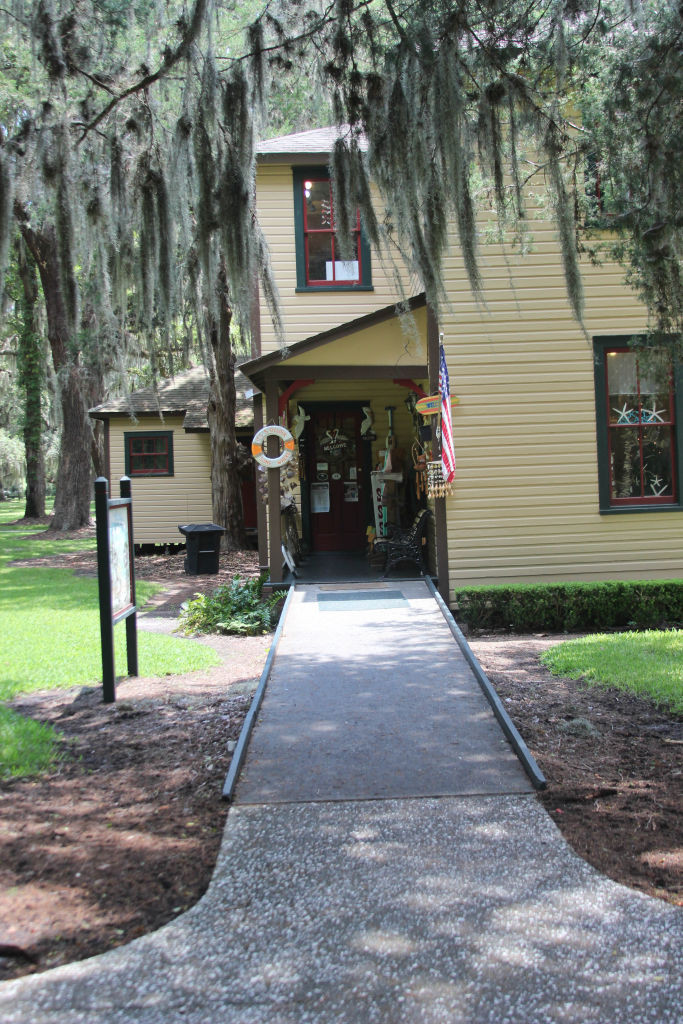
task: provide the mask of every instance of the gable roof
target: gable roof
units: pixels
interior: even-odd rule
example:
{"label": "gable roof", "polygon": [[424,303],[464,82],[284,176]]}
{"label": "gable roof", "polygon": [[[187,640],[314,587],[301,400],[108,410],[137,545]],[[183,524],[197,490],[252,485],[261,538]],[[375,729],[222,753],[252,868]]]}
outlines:
{"label": "gable roof", "polygon": [[[348,129],[346,125],[308,130],[259,142],[256,147],[257,158],[262,162],[281,162],[286,159],[293,162],[327,162],[337,139]],[[360,145],[362,150],[367,151],[367,142],[363,136]]]}
{"label": "gable roof", "polygon": [[[128,396],[109,400],[89,410],[90,417],[101,419],[147,415],[179,415],[185,413],[183,428],[187,431],[208,431],[207,408],[209,389],[209,378],[205,367],[200,366],[177,374],[173,377],[159,381],[156,390],[151,386],[132,393]],[[251,399],[252,384],[237,368],[235,374],[236,398],[236,428],[251,427],[253,423],[253,407]]]}
{"label": "gable roof", "polygon": [[[277,349],[267,354],[244,362],[241,367],[245,374],[256,386],[260,390],[264,389],[266,375],[276,367],[282,367],[285,374],[288,361],[294,357],[302,355],[331,343],[392,320],[398,317],[401,305],[410,312],[426,307],[426,296],[424,292],[408,299],[402,304],[393,303],[292,344],[288,345],[283,349]],[[291,372],[296,374],[297,370],[293,367]],[[401,366],[397,363],[397,373]]]}

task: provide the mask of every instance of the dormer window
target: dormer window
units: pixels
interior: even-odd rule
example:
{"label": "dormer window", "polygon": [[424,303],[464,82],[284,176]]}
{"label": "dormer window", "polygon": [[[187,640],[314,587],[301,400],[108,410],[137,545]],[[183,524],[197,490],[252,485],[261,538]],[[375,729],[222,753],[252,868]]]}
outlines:
{"label": "dormer window", "polygon": [[326,167],[294,168],[294,201],[296,236],[297,290],[355,290],[371,288],[370,252],[363,235],[359,213],[353,233],[353,252],[343,254],[352,258],[343,258],[336,233],[334,203],[330,178]]}

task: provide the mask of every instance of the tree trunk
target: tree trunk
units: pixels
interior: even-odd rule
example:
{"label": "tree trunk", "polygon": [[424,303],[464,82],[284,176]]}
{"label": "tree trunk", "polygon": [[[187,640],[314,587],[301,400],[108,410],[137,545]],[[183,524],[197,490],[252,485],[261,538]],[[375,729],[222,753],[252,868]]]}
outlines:
{"label": "tree trunk", "polygon": [[43,439],[42,399],[45,382],[45,355],[42,340],[36,330],[35,313],[39,291],[36,264],[24,245],[20,242],[17,246],[18,266],[22,292],[19,302],[21,321],[18,343],[20,373],[19,380],[24,393],[24,421],[23,430],[26,459],[26,485],[25,518],[40,518],[45,516],[45,504],[46,486]]}
{"label": "tree trunk", "polygon": [[235,358],[230,339],[230,328],[232,313],[229,303],[225,269],[221,268],[218,281],[220,310],[218,320],[211,324],[210,336],[213,354],[213,363],[210,374],[210,389],[208,407],[211,453],[211,476],[213,517],[216,524],[224,527],[223,544],[227,551],[243,548],[245,543],[238,448],[235,431],[235,415],[236,403],[234,373]]}
{"label": "tree trunk", "polygon": [[58,382],[62,417],[62,430],[52,529],[60,531],[76,530],[90,522],[92,429],[87,409],[87,374],[81,364],[74,337],[75,329],[69,320],[59,262],[57,234],[52,224],[37,230],[31,228],[25,211],[20,208],[17,217],[21,233],[38,266],[47,312],[48,336],[54,367]]}

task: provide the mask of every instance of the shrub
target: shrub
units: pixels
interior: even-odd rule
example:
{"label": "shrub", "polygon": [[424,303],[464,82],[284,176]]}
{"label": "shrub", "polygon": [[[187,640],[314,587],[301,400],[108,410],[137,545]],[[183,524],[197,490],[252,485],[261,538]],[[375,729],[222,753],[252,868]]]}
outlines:
{"label": "shrub", "polygon": [[200,633],[214,633],[244,635],[252,635],[269,632],[273,625],[274,607],[283,599],[284,591],[276,591],[267,597],[262,593],[267,574],[257,578],[244,580],[237,576],[228,584],[217,588],[212,594],[198,595],[187,603],[180,616],[179,630],[186,635]]}
{"label": "shrub", "polygon": [[455,590],[456,618],[467,623],[472,630],[505,629],[517,632],[539,631],[568,632],[619,629],[655,629],[683,625],[683,580],[667,581],[614,581],[587,583],[524,584],[468,587]]}

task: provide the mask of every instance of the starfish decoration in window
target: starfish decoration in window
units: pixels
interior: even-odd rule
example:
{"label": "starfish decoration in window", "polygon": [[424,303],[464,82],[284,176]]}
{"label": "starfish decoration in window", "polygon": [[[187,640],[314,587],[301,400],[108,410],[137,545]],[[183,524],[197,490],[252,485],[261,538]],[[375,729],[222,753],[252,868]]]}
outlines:
{"label": "starfish decoration in window", "polygon": [[662,496],[667,489],[667,483],[662,481],[661,477],[659,475],[655,475],[650,482],[650,488],[655,496]]}
{"label": "starfish decoration in window", "polygon": [[629,409],[627,403],[625,402],[622,409],[619,409],[613,406],[613,410],[618,416],[617,423],[622,424],[638,422],[638,416],[636,411],[632,409]]}
{"label": "starfish decoration in window", "polygon": [[642,421],[650,423],[655,422],[663,423],[662,415],[665,411],[664,409],[660,410],[656,410],[654,402],[651,410],[643,408],[642,411]]}

